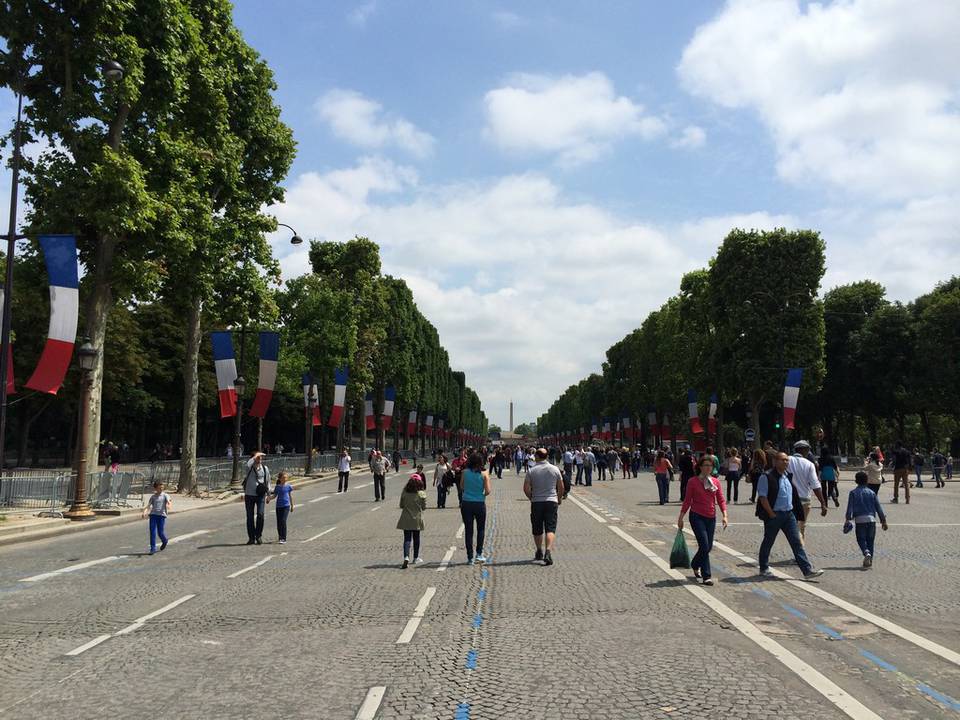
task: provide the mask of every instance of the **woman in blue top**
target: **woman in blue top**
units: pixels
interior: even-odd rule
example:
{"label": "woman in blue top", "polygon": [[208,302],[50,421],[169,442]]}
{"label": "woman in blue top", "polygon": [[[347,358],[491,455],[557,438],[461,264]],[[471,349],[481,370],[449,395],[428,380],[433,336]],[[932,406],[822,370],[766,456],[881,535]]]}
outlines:
{"label": "woman in blue top", "polygon": [[[288,476],[285,471],[281,471],[278,476],[276,484],[271,492],[271,496],[276,498],[276,505],[277,527],[280,544],[285,544],[287,535],[287,519],[289,514],[292,513],[294,505],[292,499],[292,487],[288,482]],[[266,500],[269,502],[270,498]]]}
{"label": "woman in blue top", "polygon": [[833,498],[836,507],[839,507],[838,475],[839,473],[837,462],[826,446],[821,449],[821,455],[818,461],[820,472],[820,477],[822,485],[826,488],[826,493],[828,498]]}
{"label": "woman in blue top", "polygon": [[[482,555],[486,520],[485,499],[491,492],[490,476],[484,469],[484,459],[480,454],[474,453],[468,459],[467,466],[460,475],[459,483],[462,494],[462,500],[460,506],[461,515],[465,528],[465,542],[467,558],[467,564],[486,562],[486,558]],[[474,521],[476,525],[476,543],[474,552]]]}

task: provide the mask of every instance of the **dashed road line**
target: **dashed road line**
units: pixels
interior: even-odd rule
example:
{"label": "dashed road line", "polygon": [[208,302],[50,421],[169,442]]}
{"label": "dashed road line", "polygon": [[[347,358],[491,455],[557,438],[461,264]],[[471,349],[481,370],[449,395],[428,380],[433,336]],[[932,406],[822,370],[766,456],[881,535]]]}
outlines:
{"label": "dashed road line", "polygon": [[386,690],[386,686],[376,686],[370,688],[362,704],[357,713],[355,720],[373,720],[378,710],[384,696]]}
{"label": "dashed road line", "polygon": [[384,506],[380,505],[375,506],[377,507],[371,508],[370,512],[378,511],[379,510]]}
{"label": "dashed road line", "polygon": [[464,534],[465,530],[465,525],[461,524],[456,532],[455,537],[457,539],[463,539]]}
{"label": "dashed road line", "polygon": [[21,579],[20,582],[37,582],[61,575],[84,569],[105,563],[114,561],[129,556],[123,555],[115,555],[90,561],[79,563],[56,570]]}
{"label": "dashed road line", "polygon": [[[234,579],[263,565],[275,557],[274,555],[270,555],[252,565],[237,571],[227,576],[228,579]],[[286,555],[286,553],[281,553],[281,555]]]}
{"label": "dashed road line", "polygon": [[309,538],[305,539],[300,542],[305,543],[311,542],[335,530],[337,526],[334,526],[315,535]]}
{"label": "dashed road line", "polygon": [[314,503],[322,501],[327,499],[331,497],[330,495],[323,495],[325,496],[320,496],[316,498],[314,498],[308,501],[308,503]]}
{"label": "dashed road line", "polygon": [[124,628],[114,633],[102,635],[66,653],[67,656],[75,657],[100,644],[111,638],[129,634],[135,631],[141,627],[148,621],[161,615],[196,597],[196,594],[190,594],[176,600],[161,608],[137,619],[132,623]]}
{"label": "dashed road line", "polygon": [[176,536],[168,540],[168,545],[178,543],[191,538],[211,533],[214,531],[207,529],[202,529],[185,534]]}
{"label": "dashed road line", "polygon": [[590,509],[582,502],[572,495],[567,498],[581,508],[585,512],[594,519],[603,524],[606,524],[606,519],[605,519]]}
{"label": "dashed road line", "polygon": [[441,561],[440,565],[437,569],[437,572],[442,572],[446,570],[455,552],[456,547],[451,545],[443,557]]}
{"label": "dashed road line", "polygon": [[428,587],[421,598],[416,607],[412,616],[407,623],[397,640],[395,644],[407,644],[411,641],[423,618],[429,604],[436,592],[436,587]]}

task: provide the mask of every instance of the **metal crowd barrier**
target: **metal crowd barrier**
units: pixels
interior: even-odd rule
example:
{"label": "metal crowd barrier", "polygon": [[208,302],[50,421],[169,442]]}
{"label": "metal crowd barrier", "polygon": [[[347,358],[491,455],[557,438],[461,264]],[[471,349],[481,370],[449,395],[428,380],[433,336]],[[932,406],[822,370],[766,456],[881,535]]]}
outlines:
{"label": "metal crowd barrier", "polygon": [[9,508],[42,509],[39,515],[64,517],[61,509],[71,497],[72,482],[68,475],[62,472],[52,473],[48,471],[44,474],[30,472],[16,471],[0,478],[0,507]]}

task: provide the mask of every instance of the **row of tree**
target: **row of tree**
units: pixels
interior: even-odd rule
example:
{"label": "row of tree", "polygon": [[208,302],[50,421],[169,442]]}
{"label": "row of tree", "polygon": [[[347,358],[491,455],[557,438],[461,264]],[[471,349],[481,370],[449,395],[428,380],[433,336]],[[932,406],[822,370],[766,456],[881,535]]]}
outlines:
{"label": "row of tree", "polygon": [[[262,209],[283,199],[282,183],[293,159],[296,145],[271,96],[276,87],[271,70],[234,27],[229,0],[117,0],[67,4],[25,0],[0,4],[0,84],[24,96],[23,135],[35,148],[24,161],[22,180],[29,206],[25,234],[75,233],[82,264],[80,332],[100,351],[92,377],[86,443],[95,448],[103,436],[143,449],[159,442],[182,450],[182,477],[193,482],[198,444],[210,449],[224,448],[230,432],[215,414],[216,400],[207,330],[218,328],[279,328],[284,333],[276,400],[276,439],[299,438],[282,424],[302,421],[301,372],[315,370],[321,388],[337,364],[351,367],[350,404],[362,403],[363,393],[394,383],[403,406],[426,406],[480,432],[485,421],[477,397],[451,369],[435,330],[418,311],[403,281],[381,276],[377,246],[361,238],[346,245],[313,243],[310,256],[314,272],[280,287],[279,266],[264,235],[278,226]],[[18,434],[19,462],[55,446],[70,458],[78,398],[75,370],[58,397],[19,396],[10,407],[12,432]],[[14,319],[16,376],[26,377],[40,350],[49,306],[43,267],[33,243],[23,243],[15,270]],[[111,79],[102,69],[108,59],[123,66],[122,79]],[[256,333],[249,333],[243,355],[256,359]],[[250,388],[255,384],[255,362],[244,368]]]}
{"label": "row of tree", "polygon": [[795,434],[810,438],[822,431],[826,445],[853,452],[861,447],[899,439],[929,448],[957,439],[960,416],[960,278],[953,278],[910,303],[890,302],[881,284],[868,280],[837,287],[818,297],[825,266],[825,244],[814,231],[748,231],[736,229],[729,233],[707,268],[683,275],[679,292],[646,318],[642,324],[607,350],[602,370],[569,387],[537,422],[541,435],[567,433],[583,428],[604,417],[632,417],[650,444],[647,415],[654,410],[661,424],[666,414],[676,433],[687,427],[687,390],[695,389],[702,401],[715,392],[719,399],[718,436],[712,439],[720,445],[740,445],[744,439],[743,428],[750,426],[759,438],[777,439],[786,369],[804,368]]}

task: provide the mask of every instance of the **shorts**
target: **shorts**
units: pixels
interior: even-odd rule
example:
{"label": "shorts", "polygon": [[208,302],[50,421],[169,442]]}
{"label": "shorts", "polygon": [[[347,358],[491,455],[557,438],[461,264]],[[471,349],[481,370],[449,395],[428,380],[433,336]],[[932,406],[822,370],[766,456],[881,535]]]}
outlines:
{"label": "shorts", "polygon": [[532,534],[536,536],[545,534],[544,532],[551,533],[555,533],[557,528],[558,510],[558,503],[550,501],[531,502],[531,518]]}

